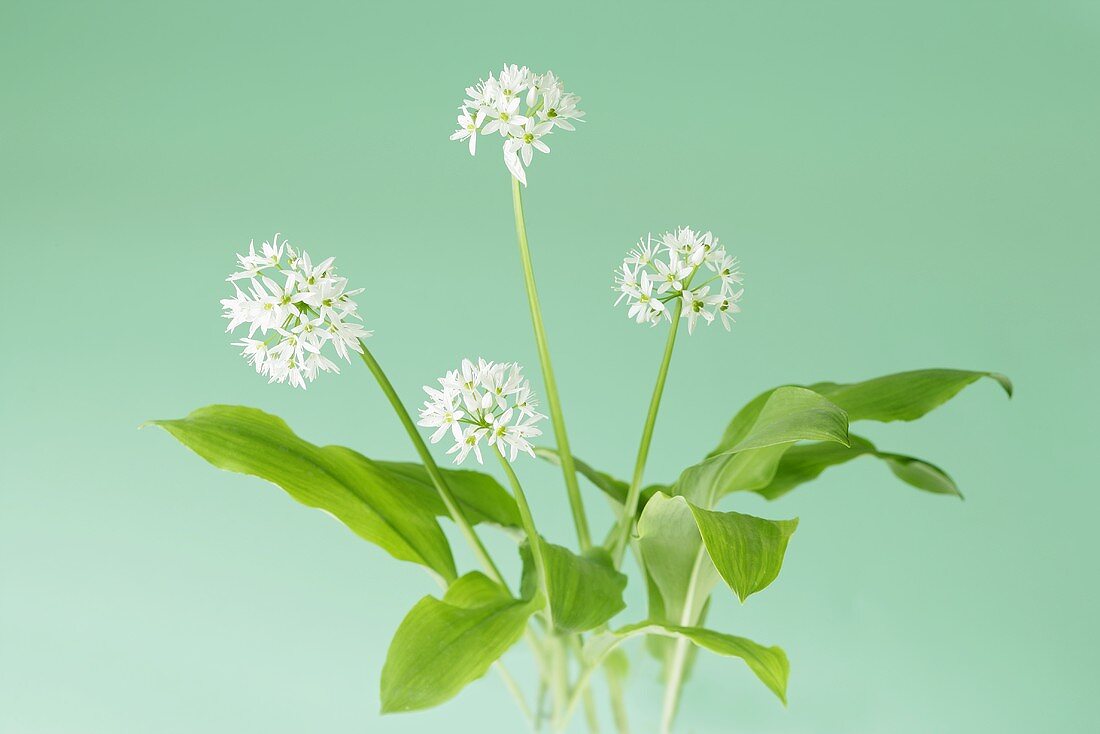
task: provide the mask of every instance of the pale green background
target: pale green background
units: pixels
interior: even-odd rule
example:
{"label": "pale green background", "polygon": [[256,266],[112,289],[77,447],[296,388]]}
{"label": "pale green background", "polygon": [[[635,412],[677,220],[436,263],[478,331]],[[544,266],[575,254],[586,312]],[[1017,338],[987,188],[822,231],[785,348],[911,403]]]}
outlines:
{"label": "pale green background", "polygon": [[[215,471],[163,434],[137,425],[217,401],[255,405],[279,414],[315,442],[344,442],[375,457],[410,458],[411,449],[365,369],[354,367],[303,392],[264,384],[228,346],[218,308],[235,251],[278,230],[318,255],[332,255],[358,286],[377,353],[406,399],[465,354],[535,364],[510,217],[508,179],[490,140],[475,160],[447,138],[463,87],[506,60],[556,70],[583,98],[589,121],[575,134],[558,134],[531,172],[528,224],[576,453],[622,476],[630,466],[663,338],[611,309],[610,271],[639,234],[688,222],[713,229],[745,261],[745,314],[733,335],[711,329],[679,344],[648,477],[665,480],[710,448],[737,405],[780,382],[861,378],[908,368],[942,366],[1003,370],[1018,383],[1013,402],[983,382],[920,424],[871,427],[881,444],[925,456],[951,470],[969,498],[964,503],[907,489],[870,460],[839,469],[773,506],[745,496],[727,506],[802,521],[779,582],[743,607],[719,592],[711,626],[784,646],[793,662],[786,710],[735,661],[704,657],[686,697],[683,732],[1080,732],[1094,725],[1098,604],[1097,481],[1084,464],[1096,450],[1097,321],[1100,4],[1093,2],[450,3],[446,4],[4,2],[0,6],[0,249],[4,300],[0,517],[0,733],[517,732],[521,724],[495,677],[477,683],[442,709],[381,720],[376,685],[390,633],[431,581],[261,482]],[[528,460],[520,468],[551,538],[573,542],[557,472]],[[652,662],[637,655],[629,699],[638,732],[652,731],[660,696]],[[604,501],[586,486],[590,508],[604,522]]]}

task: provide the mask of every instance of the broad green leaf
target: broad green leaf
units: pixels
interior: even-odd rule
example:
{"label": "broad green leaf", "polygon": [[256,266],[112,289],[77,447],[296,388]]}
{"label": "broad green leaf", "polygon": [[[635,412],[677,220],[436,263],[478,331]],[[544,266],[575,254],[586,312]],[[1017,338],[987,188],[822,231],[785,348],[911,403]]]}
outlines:
{"label": "broad green leaf", "polygon": [[[577,470],[595,486],[602,491],[610,498],[620,505],[625,502],[630,483],[615,478],[608,474],[595,469],[585,462],[574,457],[574,464]],[[560,466],[560,457],[556,449],[548,447],[539,447],[534,450],[537,456],[549,462]]]}
{"label": "broad green leaf", "polygon": [[723,441],[722,451],[685,470],[672,487],[672,494],[685,496],[696,505],[708,509],[712,508],[720,497],[732,491],[760,488],[770,482],[782,456],[795,442],[806,440],[818,441],[823,440],[848,445],[846,413],[827,399],[808,389],[796,387],[782,387],[774,390],[762,399],[758,398],[739,413]]}
{"label": "broad green leaf", "polygon": [[663,614],[659,619],[673,623],[693,622],[698,616],[707,599],[720,577],[705,548],[694,516],[684,497],[670,497],[658,492],[646,505],[637,525],[638,543],[649,579],[659,593],[659,598],[650,597],[650,612],[657,612],[659,607]]}
{"label": "broad green leaf", "polygon": [[880,451],[868,440],[852,434],[850,448],[834,443],[813,443],[793,446],[784,454],[771,481],[765,486],[755,490],[769,500],[780,497],[799,485],[817,478],[824,470],[864,455],[874,456],[882,460],[898,478],[915,487],[933,493],[962,496],[954,482],[943,470],[930,463],[908,456]]}
{"label": "broad green leaf", "polygon": [[441,600],[428,596],[416,604],[398,627],[390,646],[381,676],[382,713],[419,710],[438,705],[452,698],[471,682],[483,676],[494,662],[522,636],[530,617],[543,603],[541,596],[530,600],[514,600],[507,591],[480,573],[475,572],[465,575],[453,583]]}
{"label": "broad green leaf", "polygon": [[784,387],[774,390],[762,406],[747,434],[723,452],[733,453],[787,443],[797,440],[830,440],[845,443],[847,439],[848,417],[844,411],[815,391],[797,387]]}
{"label": "broad green leaf", "polygon": [[[520,528],[520,519],[515,500],[492,476],[474,471],[464,470],[440,469],[448,487],[456,498],[466,518],[472,523],[488,522],[511,528]],[[438,515],[449,516],[446,508],[424,466],[416,463],[379,461],[375,463],[402,477],[408,491],[422,493]]]}
{"label": "broad green leaf", "polygon": [[437,498],[418,491],[410,491],[408,478],[347,448],[335,446],[319,447],[296,436],[282,419],[257,409],[239,406],[213,405],[194,411],[184,419],[152,421],[211,464],[222,469],[255,476],[279,486],[300,503],[326,511],[363,538],[378,545],[396,558],[427,566],[449,582],[457,575],[447,540],[435,519]]}
{"label": "broad green leaf", "polygon": [[[849,422],[860,420],[892,421],[897,420],[911,421],[921,417],[953,397],[965,387],[984,377],[994,379],[1011,397],[1013,388],[1008,378],[998,373],[947,369],[926,369],[893,374],[861,382],[844,384],[821,382],[807,387],[822,395],[847,412]],[[785,388],[776,388],[760,394],[741,409],[728,426],[718,446],[711,455],[718,454],[734,446],[745,437],[770,397],[775,391]]]}
{"label": "broad green leaf", "polygon": [[775,521],[735,512],[720,512],[702,509],[689,504],[710,557],[718,571],[743,603],[750,595],[767,587],[776,577],[781,569],[787,544],[798,525],[798,519]]}
{"label": "broad green leaf", "polygon": [[1007,377],[998,373],[943,369],[926,369],[893,374],[857,383],[842,384],[823,382],[808,387],[826,397],[849,412],[849,420],[911,421],[919,418],[958,394],[962,389],[983,377],[989,377],[997,382],[1011,398],[1013,386]]}
{"label": "broad green leaf", "polygon": [[[605,623],[626,606],[622,596],[628,578],[614,569],[610,556],[604,549],[597,547],[580,556],[566,548],[542,541],[543,557],[547,573],[547,583],[551,615],[558,632],[577,633],[593,629]],[[520,548],[523,565],[521,596],[532,597],[537,591],[537,578],[529,545],[525,543]]]}
{"label": "broad green leaf", "polygon": [[587,643],[584,650],[586,659],[599,661],[611,653],[621,642],[639,635],[654,635],[685,638],[699,647],[724,656],[741,658],[754,674],[785,704],[787,684],[789,675],[789,661],[780,647],[766,647],[746,638],[721,633],[699,627],[663,624],[651,620],[626,626],[614,631],[594,636]]}

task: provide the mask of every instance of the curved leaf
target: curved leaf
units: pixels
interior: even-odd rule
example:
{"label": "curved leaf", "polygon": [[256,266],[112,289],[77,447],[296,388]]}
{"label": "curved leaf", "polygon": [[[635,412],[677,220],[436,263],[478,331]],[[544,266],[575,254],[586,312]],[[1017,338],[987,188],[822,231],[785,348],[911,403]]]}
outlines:
{"label": "curved leaf", "polygon": [[800,485],[816,478],[826,469],[865,455],[873,456],[883,460],[894,474],[903,481],[922,490],[934,493],[962,496],[954,481],[940,468],[928,462],[904,455],[879,451],[871,441],[852,434],[850,448],[833,443],[815,443],[793,446],[783,455],[771,480],[767,485],[754,490],[769,500],[778,498]]}
{"label": "curved leaf", "polygon": [[[993,372],[946,369],[925,369],[892,374],[860,382],[842,384],[822,381],[807,388],[822,395],[847,412],[849,422],[860,420],[892,421],[897,420],[910,421],[921,417],[953,397],[964,388],[983,377],[997,381],[1011,398],[1013,391],[1012,383],[1006,376]],[[743,407],[728,425],[718,446],[710,455],[715,455],[729,449],[743,439],[760,414],[763,407],[774,392],[783,388],[777,388],[761,393]]]}
{"label": "curved leaf", "polygon": [[[447,469],[441,468],[446,484],[454,495],[467,519],[472,523],[490,522],[507,528],[519,528],[521,523],[515,499],[492,476],[475,471]],[[405,480],[405,488],[411,492],[415,491],[423,494],[425,498],[433,507],[436,515],[450,516],[424,465],[408,462],[377,461],[376,464],[384,467]]]}
{"label": "curved leaf", "polygon": [[381,675],[382,713],[418,710],[438,705],[452,698],[471,682],[483,676],[494,662],[522,636],[529,618],[543,603],[541,597],[531,600],[515,600],[504,589],[477,571],[461,577],[448,590],[441,601],[428,595],[413,607],[395,632]]}
{"label": "curved leaf", "polygon": [[255,476],[279,486],[298,502],[328,512],[361,537],[377,545],[396,558],[421,564],[449,581],[457,576],[449,544],[435,519],[436,508],[431,496],[409,491],[408,480],[384,466],[344,447],[318,447],[296,436],[282,419],[260,410],[241,406],[212,405],[192,412],[185,419],[152,421],[214,466],[226,470]]}
{"label": "curved leaf", "polygon": [[638,635],[654,635],[686,638],[697,646],[720,655],[741,658],[754,674],[785,704],[789,670],[789,662],[783,650],[776,646],[766,647],[747,638],[716,632],[705,628],[664,624],[652,621],[647,621],[622,627],[617,630],[592,637],[584,648],[585,656],[598,662],[611,653],[622,641]]}
{"label": "curved leaf", "polygon": [[696,521],[687,501],[682,497],[670,497],[658,492],[647,503],[637,524],[638,544],[649,580],[659,593],[659,597],[650,596],[650,612],[656,612],[658,604],[662,615],[659,620],[674,623],[696,621],[707,598],[720,577],[706,550]]}
{"label": "curved leaf", "polygon": [[804,440],[824,440],[849,445],[846,413],[829,400],[806,388],[782,387],[754,400],[739,413],[723,441],[723,446],[729,441],[730,445],[702,462],[684,470],[672,488],[672,494],[685,496],[698,506],[708,509],[713,507],[718,498],[732,491],[759,488],[770,482],[782,456],[793,443]]}
{"label": "curved leaf", "polygon": [[798,519],[775,521],[735,512],[718,512],[699,508],[689,504],[710,557],[718,571],[743,603],[750,595],[767,587],[777,576],[781,568],[789,539],[797,527]]}
{"label": "curved leaf", "polygon": [[984,377],[988,377],[996,381],[1011,398],[1013,390],[1012,382],[1000,373],[947,369],[925,369],[887,375],[861,382],[844,384],[821,382],[808,387],[826,397],[849,412],[849,420],[911,421],[921,417],[953,397],[967,386]]}
{"label": "curved leaf", "polygon": [[[546,570],[550,609],[555,628],[563,633],[578,633],[593,629],[605,623],[626,606],[622,596],[628,578],[614,569],[610,556],[604,549],[596,547],[580,557],[567,548],[542,541],[543,557]],[[524,597],[534,596],[537,591],[537,579],[529,545],[525,542],[520,549],[523,565],[521,593]]]}

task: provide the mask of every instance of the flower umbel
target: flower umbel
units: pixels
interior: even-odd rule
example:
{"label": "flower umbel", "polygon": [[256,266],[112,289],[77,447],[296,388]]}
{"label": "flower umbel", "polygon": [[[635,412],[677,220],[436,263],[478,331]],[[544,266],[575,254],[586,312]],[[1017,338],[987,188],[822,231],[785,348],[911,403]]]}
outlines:
{"label": "flower umbel", "polygon": [[454,443],[447,453],[455,454],[454,463],[461,464],[472,451],[479,463],[484,463],[480,445],[483,440],[503,453],[508,452],[510,460],[514,461],[520,451],[535,456],[529,439],[542,434],[536,424],[546,417],[534,410],[537,405],[528,381],[522,375],[522,368],[516,363],[495,363],[479,359],[476,364],[464,358],[459,369],[450,371],[438,380],[440,387],[423,386],[428,398],[420,412],[419,426],[436,429],[429,440],[435,444],[449,433]]}
{"label": "flower umbel", "polygon": [[514,177],[526,185],[526,169],[532,162],[534,151],[549,153],[551,149],[542,139],[558,129],[569,131],[576,130],[572,122],[581,120],[585,113],[576,107],[581,98],[567,91],[551,70],[539,75],[515,64],[507,65],[495,77],[491,72],[488,79],[468,88],[457,119],[458,128],[451,136],[452,140],[467,141],[471,155],[475,155],[477,135],[499,134],[503,139],[503,153],[505,164]]}
{"label": "flower umbel", "polygon": [[626,299],[628,303],[628,316],[638,322],[656,325],[663,317],[671,321],[673,314],[668,304],[680,298],[679,317],[688,319],[688,333],[693,333],[700,317],[707,325],[719,319],[728,332],[740,308],[738,302],[743,295],[742,276],[737,259],[728,255],[725,249],[711,232],[700,232],[687,227],[681,227],[655,238],[650,234],[638,243],[615,272],[614,288],[619,294],[616,304]]}
{"label": "flower umbel", "polygon": [[[336,275],[332,257],[315,264],[307,252],[298,252],[276,234],[271,243],[264,242],[258,254],[253,241],[248,253],[237,255],[240,270],[225,279],[234,284],[235,296],[221,300],[225,318],[230,320],[227,333],[248,323],[248,336],[233,344],[243,348],[242,354],[258,373],[268,377],[270,382],[288,383],[303,389],[322,372],[339,372],[338,366],[323,353],[326,345],[331,344],[337,355],[350,362],[349,349],[361,353],[360,340],[373,334],[351,319],[361,320],[354,297],[364,289],[347,290],[347,279]],[[248,280],[247,294],[239,285],[241,280]],[[263,338],[255,338],[258,330]]]}

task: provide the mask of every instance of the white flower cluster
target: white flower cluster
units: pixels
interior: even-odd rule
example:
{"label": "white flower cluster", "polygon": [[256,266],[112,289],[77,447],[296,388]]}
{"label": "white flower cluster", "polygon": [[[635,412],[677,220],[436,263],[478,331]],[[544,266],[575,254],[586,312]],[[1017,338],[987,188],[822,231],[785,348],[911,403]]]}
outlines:
{"label": "white flower cluster", "polygon": [[[708,325],[719,318],[728,331],[734,315],[741,311],[738,303],[743,293],[741,273],[737,259],[728,255],[711,232],[701,233],[685,226],[656,238],[651,235],[640,241],[624,260],[620,269],[616,271],[614,289],[620,293],[616,305],[626,299],[629,305],[628,316],[638,323],[658,323],[663,317],[671,321],[673,301],[680,299],[680,317],[688,320],[688,333],[693,333],[700,316]],[[709,277],[695,285],[701,271]]]}
{"label": "white flower cluster", "polygon": [[[320,372],[339,372],[337,365],[323,354],[325,345],[330,343],[338,356],[350,361],[349,349],[361,353],[360,339],[368,337],[373,333],[348,319],[361,319],[353,297],[364,289],[347,291],[347,279],[336,275],[332,257],[314,265],[306,252],[298,252],[276,234],[271,243],[264,241],[259,254],[251,242],[248,254],[237,254],[239,270],[226,279],[234,284],[235,296],[221,300],[225,318],[229,319],[228,333],[243,324],[248,324],[248,336],[233,344],[243,348],[242,356],[271,382],[285,383],[305,389],[307,380],[312,382]],[[238,281],[249,280],[248,292],[241,291]],[[264,339],[254,338],[258,330]]]}
{"label": "white flower cluster", "polygon": [[[513,64],[505,66],[495,78],[490,72],[488,80],[481,80],[475,85],[466,89],[466,97],[459,109],[458,128],[451,136],[452,140],[468,141],[470,154],[475,155],[478,134],[487,135],[497,133],[504,138],[503,149],[505,164],[514,177],[526,185],[525,167],[531,164],[534,150],[549,154],[550,149],[542,139],[556,129],[574,131],[573,121],[581,120],[585,113],[576,108],[581,98],[566,91],[552,70],[540,75]],[[520,113],[521,99],[526,104]]]}
{"label": "white flower cluster", "polygon": [[435,444],[449,432],[455,443],[446,453],[455,454],[454,463],[461,464],[472,451],[480,464],[484,462],[480,446],[483,439],[502,453],[510,451],[510,460],[514,461],[521,450],[535,456],[529,439],[542,434],[535,425],[545,417],[533,409],[538,405],[527,380],[522,375],[522,368],[516,363],[495,363],[479,359],[477,365],[465,358],[459,369],[450,371],[438,381],[441,387],[423,386],[429,397],[420,411],[419,425],[436,429],[429,440]]}

